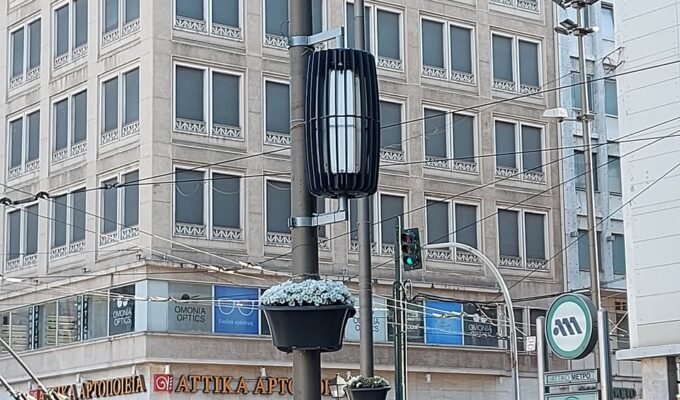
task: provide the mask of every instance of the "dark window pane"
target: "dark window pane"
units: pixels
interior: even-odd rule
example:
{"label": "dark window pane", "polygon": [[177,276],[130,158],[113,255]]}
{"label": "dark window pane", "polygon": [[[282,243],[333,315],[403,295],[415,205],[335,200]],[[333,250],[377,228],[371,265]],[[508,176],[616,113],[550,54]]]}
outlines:
{"label": "dark window pane", "polygon": [[50,303],[44,304],[37,306],[38,338],[38,348],[51,347],[56,345],[57,339],[57,302],[52,302]]}
{"label": "dark window pane", "polygon": [[40,111],[36,111],[28,115],[27,119],[28,121],[28,134],[27,157],[27,161],[31,161],[39,159],[40,133]]}
{"label": "dark window pane", "polygon": [[546,315],[546,310],[536,309],[530,309],[530,328],[529,332],[530,336],[537,336],[536,320],[540,317],[545,317]]}
{"label": "dark window pane", "polygon": [[621,194],[622,192],[621,172],[620,168],[620,161],[619,157],[609,156],[608,159],[608,176],[609,192],[613,194]]}
{"label": "dark window pane", "polygon": [[578,230],[577,233],[578,237],[577,242],[578,249],[579,269],[581,271],[589,271],[590,266],[589,257],[589,244],[588,231],[584,230]]}
{"label": "dark window pane", "polygon": [[[571,89],[572,95],[572,108],[580,110],[582,106],[581,99],[581,87],[580,83],[581,81],[579,73],[575,72],[572,72],[571,77],[571,84],[573,85]],[[586,79],[588,80],[588,104],[590,112],[594,112],[594,106],[593,98],[594,90],[594,84],[592,81],[594,77],[591,75],[587,75]]]}
{"label": "dark window pane", "polygon": [[22,28],[12,33],[12,71],[11,76],[13,77],[18,76],[23,74],[24,68],[24,29]]}
{"label": "dark window pane", "polygon": [[123,225],[126,227],[130,227],[137,226],[139,222],[139,187],[137,183],[139,180],[139,171],[135,171],[123,175],[123,183],[129,185],[123,187]]}
{"label": "dark window pane", "polygon": [[523,84],[539,87],[539,64],[538,46],[537,44],[519,40],[519,59],[520,81]]}
{"label": "dark window pane", "polygon": [[475,161],[474,154],[474,117],[456,114],[453,115],[453,149],[454,159],[459,160],[473,162]]}
{"label": "dark window pane", "polygon": [[[351,240],[358,241],[358,235],[357,226],[358,216],[357,199],[351,199],[349,204],[350,208],[350,234]],[[374,225],[373,204],[371,200],[369,200],[369,207],[370,239],[372,243],[374,240]]]}
{"label": "dark window pane", "polygon": [[[347,3],[346,10],[347,19],[346,24],[346,30],[345,32],[347,40],[347,47],[351,48],[355,48],[354,25],[354,4],[350,3]],[[365,6],[364,17],[364,28],[365,48],[367,51],[371,51],[370,38],[370,26],[371,28],[370,19],[370,8]]]}
{"label": "dark window pane", "polygon": [[523,171],[536,171],[540,172],[543,170],[542,161],[541,143],[542,129],[540,128],[523,125],[521,128],[522,132],[522,149]]}
{"label": "dark window pane", "polygon": [[290,183],[286,182],[271,181],[267,181],[266,188],[266,210],[267,214],[266,223],[267,221],[266,231],[276,233],[291,233],[288,224],[288,219],[291,214],[290,189],[291,191]]}
{"label": "dark window pane", "polygon": [[525,215],[525,231],[526,253],[527,258],[543,260],[545,259],[545,216],[541,214],[527,213]]}
{"label": "dark window pane", "polygon": [[394,229],[396,217],[403,215],[404,211],[404,198],[400,196],[382,195],[380,197],[380,213],[382,240],[382,244],[395,244],[395,231]]}
{"label": "dark window pane", "polygon": [[472,205],[456,204],[455,207],[455,225],[456,229],[455,240],[460,243],[468,245],[477,249],[477,207]]}
{"label": "dark window pane", "polygon": [[86,192],[82,190],[72,192],[71,208],[72,206],[71,215],[72,233],[71,242],[77,242],[85,239],[86,209]]}
{"label": "dark window pane", "polygon": [[624,235],[618,234],[613,234],[613,241],[612,245],[613,255],[613,270],[614,274],[625,275],[626,273],[625,242]]}
{"label": "dark window pane", "polygon": [[22,157],[23,125],[23,119],[21,118],[10,123],[10,145],[11,147],[9,156],[10,160],[10,168],[18,167],[22,165]]}
{"label": "dark window pane", "polygon": [[118,78],[114,78],[104,83],[104,130],[107,131],[115,129],[118,127]]}
{"label": "dark window pane", "polygon": [[126,125],[139,120],[139,69],[135,69],[124,74],[124,110],[123,123]]}
{"label": "dark window pane", "polygon": [[577,189],[586,189],[585,161],[584,152],[576,150],[574,152],[574,169],[576,177],[576,182],[575,184]]}
{"label": "dark window pane", "polygon": [[139,18],[139,0],[125,0],[125,24],[135,20]]}
{"label": "dark window pane", "polygon": [[104,0],[105,4],[104,15],[105,13],[104,22],[104,32],[109,32],[118,28],[119,18],[118,14],[119,8],[119,0]]}
{"label": "dark window pane", "polygon": [[[117,231],[118,211],[118,188],[113,187],[102,190],[102,206],[103,210],[102,231],[104,234]],[[117,179],[114,178],[103,182],[103,186],[107,187],[108,186],[117,183]]]}
{"label": "dark window pane", "polygon": [[592,153],[592,158],[591,165],[593,176],[593,190],[598,191],[599,191],[599,181],[598,177],[600,170],[599,165],[597,161],[597,153]]}
{"label": "dark window pane", "polygon": [[40,65],[41,57],[41,20],[38,20],[28,25],[29,38],[28,63],[28,68],[31,69],[36,67]]}
{"label": "dark window pane", "polygon": [[175,222],[200,225],[204,224],[203,210],[204,202],[204,173],[200,171],[182,170],[177,168],[175,176]]}
{"label": "dark window pane", "polygon": [[399,14],[382,10],[377,10],[378,55],[384,57],[395,59],[401,59],[400,40],[401,40],[400,31],[400,18]]}
{"label": "dark window pane", "polygon": [[87,91],[76,94],[73,98],[73,143],[79,143],[86,140],[87,134]]}
{"label": "dark window pane", "polygon": [[239,27],[239,16],[240,12],[239,7],[239,0],[211,0],[212,4],[212,18],[213,22],[218,24],[235,27]]}
{"label": "dark window pane", "polygon": [[235,228],[237,229],[241,227],[240,220],[240,177],[214,173],[212,182],[213,226],[220,227]]}
{"label": "dark window pane", "polygon": [[601,9],[600,28],[601,33],[604,39],[614,41],[615,37],[614,14],[613,8],[602,5]]}
{"label": "dark window pane", "polygon": [[265,0],[265,33],[280,36],[288,36],[288,26],[289,22],[288,13],[288,0]]}
{"label": "dark window pane", "polygon": [[66,99],[55,104],[55,150],[59,150],[67,147],[68,143],[68,100]]}
{"label": "dark window pane", "polygon": [[215,123],[228,126],[240,127],[240,78],[237,76],[218,73],[213,73],[213,91],[212,95],[213,113],[213,119]]}
{"label": "dark window pane", "polygon": [[56,48],[56,57],[67,53],[69,49],[69,6],[65,5],[55,11],[56,27],[56,42],[55,40]]}
{"label": "dark window pane", "polygon": [[175,94],[176,108],[176,117],[180,118],[199,121],[204,121],[204,98],[203,94],[204,84],[204,70],[180,66],[176,67],[176,90]]}
{"label": "dark window pane", "polygon": [[67,195],[62,195],[54,198],[53,213],[53,227],[52,248],[62,247],[62,246],[66,245],[67,210]]}
{"label": "dark window pane", "polygon": [[402,151],[401,138],[402,140],[401,113],[401,104],[384,101],[380,101],[380,122],[382,127],[381,130],[381,148],[398,151]]}
{"label": "dark window pane", "polygon": [[30,255],[37,254],[38,230],[39,206],[36,204],[30,206],[25,209],[25,247],[24,251],[26,255]]}
{"label": "dark window pane", "polygon": [[445,202],[429,200],[427,202],[427,244],[440,243],[444,243],[449,241],[449,204]]}
{"label": "dark window pane", "polygon": [[176,0],[176,14],[179,16],[186,17],[198,20],[204,20],[204,11],[203,6],[204,2],[201,0]]}
{"label": "dark window pane", "polygon": [[424,120],[425,151],[426,156],[443,158],[447,158],[446,139],[446,112],[429,109],[425,109],[424,114],[425,122]]}
{"label": "dark window pane", "polygon": [[617,91],[616,80],[605,80],[605,111],[607,115],[618,116]]}
{"label": "dark window pane", "polygon": [[314,34],[322,32],[323,28],[323,0],[312,0],[312,33]]}
{"label": "dark window pane", "polygon": [[518,211],[499,210],[498,215],[499,242],[500,248],[500,256],[508,256],[519,257],[518,225]]}
{"label": "dark window pane", "polygon": [[516,168],[516,153],[515,130],[515,124],[500,121],[496,121],[495,124],[496,152],[496,164],[503,167]]}
{"label": "dark window pane", "polygon": [[17,259],[21,256],[21,210],[14,210],[8,214],[8,224],[9,246],[8,257],[10,260]]}
{"label": "dark window pane", "polygon": [[135,330],[135,302],[134,297],[136,292],[134,283],[133,285],[116,288],[110,290],[109,310],[109,335],[114,335],[131,332]]}
{"label": "dark window pane", "polygon": [[57,331],[57,345],[63,345],[76,342],[82,339],[79,330],[81,323],[79,315],[81,309],[78,303],[81,299],[77,297],[71,297],[69,298],[58,301],[58,313],[56,321]]}
{"label": "dark window pane", "polygon": [[266,129],[268,132],[285,133],[289,133],[290,118],[289,87],[287,84],[283,84],[269,81],[266,84]]}
{"label": "dark window pane", "polygon": [[492,35],[493,55],[493,78],[509,81],[514,81],[513,66],[512,43],[512,39],[505,37],[496,35]]}
{"label": "dark window pane", "polygon": [[451,70],[469,73],[473,73],[472,66],[471,35],[472,31],[469,29],[455,26],[451,26],[450,30],[451,50]]}
{"label": "dark window pane", "polygon": [[[316,213],[318,214],[322,214],[326,212],[326,203],[325,198],[321,197],[316,197]],[[327,227],[324,225],[318,227],[317,231],[320,238],[327,238]]]}
{"label": "dark window pane", "polygon": [[87,43],[88,34],[87,30],[88,28],[87,18],[88,20],[88,9],[87,0],[74,0],[75,12],[75,32],[74,36],[75,40],[75,46],[73,47],[78,47]]}
{"label": "dark window pane", "polygon": [[422,49],[423,65],[432,66],[440,68],[444,68],[443,24],[434,21],[422,20]]}

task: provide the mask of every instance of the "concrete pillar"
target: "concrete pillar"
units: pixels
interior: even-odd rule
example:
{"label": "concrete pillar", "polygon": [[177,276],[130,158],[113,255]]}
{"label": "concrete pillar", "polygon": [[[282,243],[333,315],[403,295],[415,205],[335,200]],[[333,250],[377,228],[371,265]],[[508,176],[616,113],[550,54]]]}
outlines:
{"label": "concrete pillar", "polygon": [[643,399],[675,399],[678,392],[678,379],[677,362],[675,357],[657,357],[642,359],[642,372],[643,394]]}

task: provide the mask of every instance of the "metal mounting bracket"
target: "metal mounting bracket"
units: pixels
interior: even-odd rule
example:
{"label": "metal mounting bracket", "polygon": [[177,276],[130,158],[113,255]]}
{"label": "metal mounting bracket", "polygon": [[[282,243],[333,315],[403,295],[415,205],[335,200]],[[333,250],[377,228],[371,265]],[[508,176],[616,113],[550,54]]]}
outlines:
{"label": "metal mounting bracket", "polygon": [[315,227],[322,226],[334,223],[347,221],[348,197],[341,197],[337,199],[339,203],[337,211],[329,213],[317,214],[310,217],[290,217],[288,223],[290,228],[303,227]]}
{"label": "metal mounting bracket", "polygon": [[335,39],[340,47],[344,39],[344,27],[337,27],[332,29],[325,31],[309,36],[293,36],[288,38],[289,47],[296,46],[312,46]]}

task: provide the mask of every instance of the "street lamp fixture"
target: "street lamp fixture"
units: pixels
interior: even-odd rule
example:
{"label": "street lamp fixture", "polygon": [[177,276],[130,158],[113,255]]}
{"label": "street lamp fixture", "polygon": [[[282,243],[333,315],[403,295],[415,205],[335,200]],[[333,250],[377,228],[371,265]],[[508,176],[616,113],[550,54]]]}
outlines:
{"label": "street lamp fixture", "polygon": [[345,397],[345,390],[344,390],[347,385],[347,381],[337,374],[334,378],[330,380],[329,387],[331,394],[332,399],[341,399]]}

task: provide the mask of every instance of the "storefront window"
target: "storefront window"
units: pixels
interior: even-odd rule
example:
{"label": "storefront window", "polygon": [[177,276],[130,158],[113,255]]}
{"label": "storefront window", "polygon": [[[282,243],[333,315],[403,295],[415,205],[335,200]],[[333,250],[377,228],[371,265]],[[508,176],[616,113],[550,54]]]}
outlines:
{"label": "storefront window", "polygon": [[38,343],[37,347],[40,348],[55,346],[57,339],[57,305],[56,301],[51,303],[43,304],[38,306],[37,318],[38,320]]}
{"label": "storefront window", "polygon": [[107,332],[107,316],[108,300],[106,297],[98,295],[87,295],[82,297],[83,331],[83,340],[93,339],[106,336]]}
{"label": "storefront window", "polygon": [[[373,306],[373,324],[372,328],[373,332],[373,338],[374,342],[387,342],[387,334],[388,316],[386,300],[378,297],[374,297],[372,302]],[[357,309],[357,314],[349,320],[347,324],[345,337],[347,340],[358,341],[360,340],[360,316],[359,314],[360,306],[358,298],[353,298],[355,308]]]}
{"label": "storefront window", "polygon": [[222,286],[215,286],[215,297],[216,301],[214,310],[215,328],[216,333],[257,335],[259,331],[258,291],[258,289],[252,288],[242,288]]}
{"label": "storefront window", "polygon": [[463,328],[462,305],[458,303],[434,300],[425,300],[425,341],[430,344],[453,345],[463,345]]}
{"label": "storefront window", "polygon": [[109,335],[116,335],[126,333],[133,332],[135,328],[135,284],[112,289],[110,290],[109,310]]}
{"label": "storefront window", "polygon": [[464,339],[463,340],[465,345],[476,346],[495,347],[499,347],[498,334],[498,328],[496,322],[498,316],[496,306],[490,306],[478,305],[473,303],[469,303],[464,306],[465,315],[463,322]]}
{"label": "storefront window", "polygon": [[80,328],[80,323],[78,317],[78,309],[77,298],[75,297],[58,301],[57,345],[62,345],[72,343],[80,340],[79,330]]}
{"label": "storefront window", "polygon": [[[10,342],[10,313],[9,312],[0,314],[0,338],[9,344]],[[7,352],[4,346],[0,346],[0,355]]]}
{"label": "storefront window", "polygon": [[[421,304],[413,303],[408,303],[407,308],[407,319],[406,323],[407,327],[407,337],[409,342],[422,343],[425,341],[425,336],[423,312],[423,307]],[[394,316],[394,302],[388,299],[388,340],[392,341],[394,337],[394,325],[395,321]]]}
{"label": "storefront window", "polygon": [[169,283],[168,286],[169,297],[176,300],[168,302],[168,331],[179,332],[199,332],[212,333],[212,287],[208,285],[204,285],[180,283]]}
{"label": "storefront window", "polygon": [[11,312],[10,323],[10,344],[13,350],[18,351],[23,351],[29,349],[29,326],[29,308],[22,308]]}

